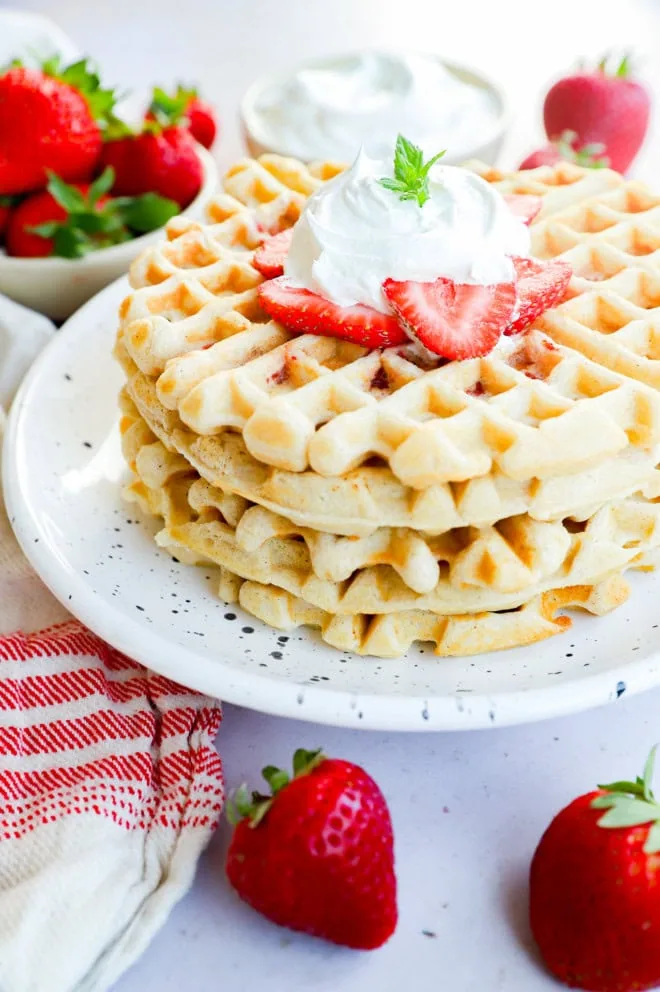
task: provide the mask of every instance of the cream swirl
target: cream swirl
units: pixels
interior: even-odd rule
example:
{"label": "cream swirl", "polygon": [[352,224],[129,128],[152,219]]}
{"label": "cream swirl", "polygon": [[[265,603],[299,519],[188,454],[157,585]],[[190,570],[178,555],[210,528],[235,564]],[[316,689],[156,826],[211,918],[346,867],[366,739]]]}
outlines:
{"label": "cream swirl", "polygon": [[484,285],[513,281],[514,272],[511,256],[529,255],[531,235],[522,221],[514,216],[497,190],[470,170],[436,163],[429,175],[429,199],[421,208],[415,200],[402,201],[397,194],[383,187],[379,179],[393,176],[391,161],[374,161],[361,152],[351,168],[323,186],[310,198],[294,230],[284,274],[295,285],[309,289],[343,307],[363,303],[383,313],[391,312],[381,289],[385,279],[432,281],[442,276],[460,283]]}
{"label": "cream swirl", "polygon": [[314,65],[301,68],[281,81],[276,81],[262,93],[254,108],[266,143],[280,152],[307,160],[318,158],[352,160],[363,141],[371,155],[385,155],[400,130],[430,154],[437,148],[438,141],[446,142],[454,161],[461,161],[477,143],[486,142],[498,125],[499,111],[488,89],[465,81],[451,71],[435,56],[404,52],[366,51],[355,54],[332,57]]}

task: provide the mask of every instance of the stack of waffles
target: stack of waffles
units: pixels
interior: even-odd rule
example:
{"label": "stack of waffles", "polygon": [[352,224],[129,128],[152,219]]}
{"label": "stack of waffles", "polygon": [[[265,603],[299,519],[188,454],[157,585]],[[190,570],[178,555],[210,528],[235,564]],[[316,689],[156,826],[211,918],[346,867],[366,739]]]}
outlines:
{"label": "stack of waffles", "polygon": [[385,657],[401,656],[414,642],[432,642],[438,655],[462,655],[535,642],[569,627],[568,606],[602,614],[627,599],[626,570],[652,568],[660,542],[660,309],[660,197],[606,169],[589,171],[567,163],[516,174],[470,165],[504,193],[529,193],[543,197],[543,208],[532,228],[532,255],[565,258],[575,269],[566,303],[546,312],[528,333],[504,339],[488,357],[459,362],[427,361],[412,346],[370,351],[350,343],[313,335],[293,336],[259,308],[253,253],[265,235],[294,225],[309,195],[340,170],[330,163],[310,167],[274,155],[238,163],[227,175],[205,226],[176,219],[169,224],[168,240],[143,254],[130,273],[133,290],[122,306],[116,354],[126,373],[121,426],[125,456],[134,474],[125,494],[163,522],[156,540],[181,561],[216,565],[218,595],[279,629],[313,625],[327,643],[343,651]]}

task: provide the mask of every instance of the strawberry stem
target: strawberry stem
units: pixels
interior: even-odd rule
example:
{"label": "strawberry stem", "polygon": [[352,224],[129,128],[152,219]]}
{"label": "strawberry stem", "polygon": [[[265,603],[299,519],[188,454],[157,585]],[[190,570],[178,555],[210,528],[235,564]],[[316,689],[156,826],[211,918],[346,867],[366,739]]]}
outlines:
{"label": "strawberry stem", "polygon": [[[242,784],[227,801],[226,808],[227,819],[233,826],[244,819],[248,819],[250,827],[256,828],[264,818],[271,807],[277,795],[289,785],[292,779],[286,771],[275,766],[269,765],[262,769],[262,775],[272,791],[268,796],[255,791],[249,792],[246,785]],[[312,751],[297,749],[293,758],[293,778],[298,778],[309,773],[325,760],[325,756],[320,749]]]}
{"label": "strawberry stem", "polygon": [[644,852],[648,854],[658,853],[660,849],[660,804],[656,801],[652,788],[655,761],[658,744],[651,749],[645,764],[642,777],[637,776],[634,782],[623,780],[597,786],[602,792],[590,802],[593,809],[605,809],[605,813],[597,822],[600,827],[608,829],[626,828],[651,824],[644,846]]}

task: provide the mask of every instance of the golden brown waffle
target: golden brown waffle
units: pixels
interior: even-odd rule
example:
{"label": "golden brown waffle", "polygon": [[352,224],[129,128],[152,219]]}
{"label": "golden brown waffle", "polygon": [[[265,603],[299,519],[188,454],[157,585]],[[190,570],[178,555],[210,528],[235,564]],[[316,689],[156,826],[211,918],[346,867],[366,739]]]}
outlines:
{"label": "golden brown waffle", "polygon": [[471,655],[532,644],[565,631],[571,627],[571,619],[558,613],[565,609],[581,609],[599,616],[619,606],[629,597],[629,587],[623,576],[613,575],[594,586],[567,588],[543,594],[515,611],[447,616],[439,616],[425,611],[406,611],[398,614],[341,616],[329,614],[278,588],[225,576],[221,581],[221,592],[233,591],[242,608],[269,625],[286,631],[304,625],[318,628],[324,641],[340,651],[385,658],[399,658],[416,642],[433,643],[435,654],[442,657]]}
{"label": "golden brown waffle", "polygon": [[316,626],[329,644],[359,653],[395,657],[417,641],[432,641],[438,654],[465,654],[534,642],[571,625],[558,611],[575,605],[600,614],[627,598],[623,569],[651,567],[659,541],[660,420],[654,311],[660,300],[660,199],[608,170],[585,170],[567,163],[519,174],[473,166],[503,192],[541,195],[544,207],[532,228],[533,252],[543,258],[564,256],[575,268],[566,303],[546,313],[534,331],[504,342],[487,358],[458,363],[426,363],[409,347],[370,353],[347,343],[306,335],[294,337],[260,311],[257,292],[261,278],[252,265],[253,251],[264,236],[295,224],[308,196],[342,167],[329,164],[313,168],[274,156],[240,162],[228,175],[207,226],[176,219],[168,227],[169,240],[145,253],[132,267],[133,292],[122,307],[116,353],[128,376],[123,437],[127,458],[137,472],[129,494],[166,523],[158,539],[182,560],[215,563],[222,593],[275,627]]}
{"label": "golden brown waffle", "polygon": [[542,166],[535,169],[518,171],[504,171],[477,161],[469,161],[465,165],[500,190],[502,194],[536,195],[542,199],[542,208],[537,218],[537,224],[547,218],[572,206],[602,195],[620,186],[624,181],[620,174],[609,169],[593,169],[582,167],[567,161],[563,161],[554,166]]}
{"label": "golden brown waffle", "polygon": [[[373,352],[333,339],[304,335],[294,338],[260,312],[255,290],[261,278],[251,265],[251,253],[231,251],[211,228],[195,229],[154,251],[167,252],[174,271],[159,282],[165,270],[144,256],[133,281],[147,283],[123,303],[121,345],[142,372],[155,379],[159,401],[178,415],[194,434],[214,436],[230,430],[242,434],[247,451],[261,463],[294,473],[311,469],[322,476],[342,476],[376,457],[406,486],[420,491],[441,483],[460,483],[495,472],[510,480],[532,480],[568,475],[595,466],[632,445],[648,452],[660,439],[660,397],[538,334],[513,339],[482,360],[427,366],[410,347]],[[306,194],[321,183],[305,167],[270,156],[266,164],[243,162],[227,179],[229,191],[252,213],[268,197],[301,205]],[[570,185],[593,187],[594,179],[583,175]],[[196,237],[195,250],[185,238]],[[603,195],[620,195],[620,187]]]}
{"label": "golden brown waffle", "polygon": [[182,547],[202,559],[212,561],[249,580],[275,585],[331,614],[374,614],[421,610],[441,615],[511,609],[550,589],[594,583],[613,571],[647,564],[647,556],[660,545],[660,504],[633,497],[604,507],[582,525],[568,521],[542,524],[523,515],[500,521],[496,527],[456,529],[434,539],[425,539],[413,530],[382,528],[363,540],[337,537],[298,527],[285,518],[205,483],[182,456],[171,453],[128,413],[122,424],[126,456],[137,477],[126,494],[165,520],[165,529],[156,540],[168,549]]}
{"label": "golden brown waffle", "polygon": [[123,352],[118,352],[128,376],[127,393],[155,435],[171,450],[177,450],[210,484],[240,495],[294,521],[301,526],[348,536],[367,536],[381,526],[406,527],[434,535],[461,526],[482,526],[525,512],[538,521],[555,520],[568,516],[587,518],[606,500],[623,497],[652,484],[658,459],[656,450],[645,452],[632,447],[592,468],[566,476],[539,480],[515,481],[495,472],[460,484],[438,483],[420,491],[401,484],[386,466],[364,466],[329,480],[312,471],[295,473],[279,470],[258,461],[247,451],[242,436],[228,431],[216,437],[199,437],[184,427],[177,414],[160,405],[153,381],[138,371]]}
{"label": "golden brown waffle", "polygon": [[[386,658],[400,656],[415,642],[433,642],[437,656],[460,656],[530,644],[569,629],[572,621],[558,612],[567,608],[580,608],[596,614],[607,612],[626,600],[630,588],[620,574],[609,574],[595,584],[560,588],[541,593],[521,607],[500,612],[440,615],[418,607],[382,614],[348,613],[334,614],[271,582],[283,573],[268,569],[266,583],[244,578],[223,564],[222,539],[211,548],[202,540],[203,551],[212,551],[213,558],[190,548],[172,539],[167,529],[159,534],[160,543],[184,562],[217,565],[219,595],[227,602],[237,601],[247,611],[272,626],[285,630],[300,626],[318,627],[324,641],[340,650]],[[123,443],[127,459],[133,467],[145,473],[154,486],[147,486],[139,477],[129,487],[130,497],[140,503],[146,511],[170,521],[177,537],[188,536],[195,522],[184,523],[194,512],[199,528],[218,523],[227,530],[240,527],[251,507],[239,497],[215,490],[211,497],[209,485],[192,476],[187,461],[155,441],[147,425],[132,413],[123,418]],[[641,549],[635,557],[637,567],[644,567],[647,559]],[[203,520],[210,511],[220,515],[222,520]],[[234,548],[232,562],[244,565]],[[268,536],[268,545],[280,539]],[[646,536],[656,527],[653,521]]]}
{"label": "golden brown waffle", "polygon": [[532,225],[532,252],[539,258],[560,258],[572,264],[573,273],[566,302],[546,312],[535,325],[560,344],[582,353],[600,365],[660,389],[660,198],[639,181],[624,181],[620,176],[618,185],[557,210]]}

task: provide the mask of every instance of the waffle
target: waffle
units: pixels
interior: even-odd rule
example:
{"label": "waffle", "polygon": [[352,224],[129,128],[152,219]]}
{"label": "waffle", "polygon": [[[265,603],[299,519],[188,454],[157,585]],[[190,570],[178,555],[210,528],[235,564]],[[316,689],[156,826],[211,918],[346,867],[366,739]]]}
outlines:
{"label": "waffle", "polygon": [[519,171],[505,171],[473,160],[464,165],[495,186],[504,195],[511,194],[534,195],[542,198],[542,207],[537,219],[537,224],[549,217],[575,205],[601,196],[623,184],[623,176],[610,169],[588,169],[567,161],[563,161],[554,166],[542,166],[535,169]]}
{"label": "waffle", "polygon": [[398,614],[341,616],[329,614],[276,587],[250,582],[237,583],[237,600],[242,608],[267,624],[278,629],[289,630],[302,626],[318,628],[323,641],[340,651],[385,658],[400,658],[415,642],[432,643],[436,655],[444,657],[473,655],[532,644],[570,629],[572,620],[558,612],[565,609],[580,609],[600,616],[625,602],[631,590],[623,577],[614,575],[593,586],[568,588],[544,594],[515,611],[445,616],[419,611],[406,611]]}
{"label": "waffle", "polygon": [[[507,608],[505,612],[451,613],[439,614],[421,607],[421,596],[414,605],[385,613],[333,613],[277,584],[296,572],[290,558],[284,568],[273,567],[274,559],[287,557],[280,538],[271,532],[282,528],[272,517],[264,520],[261,509],[234,495],[215,490],[193,473],[184,457],[169,451],[157,441],[145,422],[128,414],[123,418],[123,444],[127,459],[139,475],[127,488],[127,495],[148,512],[162,517],[168,526],[158,534],[158,543],[185,563],[217,566],[219,596],[227,602],[237,602],[248,612],[272,626],[286,630],[301,626],[317,627],[324,641],[339,650],[385,658],[401,656],[415,642],[433,642],[436,655],[447,656],[466,655],[530,644],[567,630],[572,622],[559,611],[577,607],[599,615],[625,602],[630,589],[620,574],[610,573],[595,583],[558,588],[539,593],[519,608]],[[656,528],[655,509],[635,538],[628,529],[627,538],[634,541],[643,533],[648,545]],[[288,583],[311,595],[329,586],[312,576],[312,581]],[[640,543],[629,560],[635,567],[646,567],[651,559]],[[241,543],[260,548],[257,556],[241,555],[236,535],[242,527]],[[364,574],[384,587],[383,567],[366,569]],[[304,543],[289,539],[288,551],[299,559]],[[227,567],[227,560],[250,576],[259,575],[267,581],[244,577]],[[614,509],[623,523],[625,507]],[[262,546],[275,543],[266,557]]]}
{"label": "waffle", "polygon": [[660,198],[640,182],[620,180],[618,185],[593,197],[566,206],[532,226],[532,253],[541,259],[559,257],[571,264],[573,273],[566,302],[546,312],[535,324],[556,342],[581,353],[600,365],[658,389],[660,384]]}
{"label": "waffle", "polygon": [[125,493],[149,512],[163,517],[166,526],[156,540],[167,549],[182,548],[259,584],[277,586],[327,613],[354,615],[422,611],[442,615],[512,609],[545,591],[594,583],[612,571],[647,565],[660,542],[660,504],[636,497],[606,505],[582,525],[569,520],[541,524],[524,515],[500,521],[496,528],[463,528],[426,540],[413,530],[381,528],[366,539],[343,538],[298,527],[289,520],[202,480],[182,456],[167,451],[141,420],[128,413],[122,423],[125,454],[137,477]]}
{"label": "waffle", "polygon": [[292,520],[300,526],[347,536],[366,536],[382,526],[409,528],[436,535],[461,526],[482,526],[525,512],[538,521],[555,520],[568,516],[586,518],[604,501],[627,495],[654,484],[658,450],[642,451],[629,446],[623,453],[602,461],[598,466],[567,476],[519,482],[494,473],[459,484],[435,484],[421,491],[401,484],[386,466],[363,466],[337,478],[327,479],[314,472],[290,473],[262,464],[249,453],[240,434],[228,431],[216,437],[201,437],[186,429],[175,412],[167,410],[158,400],[154,383],[119,352],[128,377],[127,394],[151,429],[168,449],[178,451],[212,485],[238,494]]}
{"label": "waffle", "polygon": [[660,269],[656,248],[660,199],[609,170],[586,170],[568,163],[517,174],[471,165],[503,192],[540,195],[543,207],[531,230],[533,255],[568,259],[574,270],[566,301],[545,314],[527,334],[503,340],[487,357],[463,362],[435,361],[410,345],[371,352],[349,343],[312,335],[293,336],[261,311],[253,255],[265,232],[275,233],[296,223],[307,197],[342,168],[330,162],[311,167],[275,156],[244,160],[228,173],[205,226],[176,217],[168,227],[168,240],[144,252],[131,269],[132,292],[122,304],[116,354],[126,373],[122,426],[124,451],[135,474],[125,493],[164,522],[156,540],[182,561],[215,566],[220,594],[277,628],[318,627],[324,640],[339,649],[384,657],[399,656],[414,642],[431,641],[438,655],[468,654],[534,642],[571,626],[563,610],[574,606],[600,615],[628,597],[625,569],[653,567],[660,543],[660,399],[656,374],[654,310],[660,302]]}
{"label": "waffle", "polygon": [[[507,341],[488,357],[467,362],[426,364],[411,346],[370,353],[349,343],[311,335],[292,336],[260,312],[256,292],[261,277],[252,266],[249,237],[239,252],[228,246],[223,221],[204,229],[196,227],[142,257],[132,275],[135,284],[144,283],[122,306],[121,342],[132,361],[156,383],[158,399],[197,436],[216,436],[231,430],[242,435],[247,451],[259,462],[289,472],[312,471],[321,476],[339,477],[378,457],[405,486],[422,491],[441,483],[460,483],[496,472],[504,478],[520,481],[570,475],[598,464],[632,445],[647,451],[660,441],[660,396],[539,333]],[[230,174],[225,185],[243,206],[239,213],[253,216],[267,196],[270,203],[282,201],[299,210],[306,194],[321,183],[306,168],[270,155],[264,164],[245,162]],[[567,185],[592,188],[595,181],[580,171],[581,178]],[[154,262],[154,253],[167,258],[173,272]],[[602,196],[623,196],[620,186]]]}

